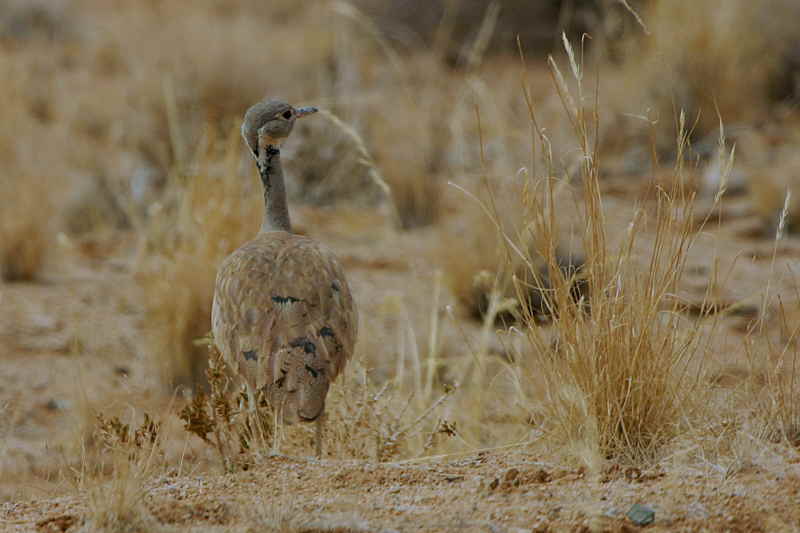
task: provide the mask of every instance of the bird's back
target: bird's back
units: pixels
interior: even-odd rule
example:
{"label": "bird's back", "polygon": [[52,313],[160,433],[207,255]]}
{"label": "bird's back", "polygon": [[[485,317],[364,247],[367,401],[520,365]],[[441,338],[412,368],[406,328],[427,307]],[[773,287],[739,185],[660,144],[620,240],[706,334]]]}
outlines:
{"label": "bird's back", "polygon": [[234,372],[255,389],[263,389],[270,400],[284,402],[288,410],[294,409],[302,418],[312,419],[321,414],[328,385],[343,369],[353,350],[357,332],[357,314],[350,290],[341,267],[332,252],[308,238],[281,231],[261,233],[225,259],[217,275],[212,316],[212,324],[215,343]]}

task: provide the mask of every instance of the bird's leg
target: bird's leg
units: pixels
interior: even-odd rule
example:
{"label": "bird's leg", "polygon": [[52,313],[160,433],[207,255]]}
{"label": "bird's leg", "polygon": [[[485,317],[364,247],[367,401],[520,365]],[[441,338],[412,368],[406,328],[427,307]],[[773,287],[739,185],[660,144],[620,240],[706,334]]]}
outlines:
{"label": "bird's leg", "polygon": [[248,408],[248,412],[250,416],[255,417],[257,414],[257,400],[252,388],[248,382],[246,388]]}
{"label": "bird's leg", "polygon": [[321,414],[317,419],[315,423],[316,424],[315,433],[315,450],[317,459],[322,459],[322,442],[324,434],[324,414]]}

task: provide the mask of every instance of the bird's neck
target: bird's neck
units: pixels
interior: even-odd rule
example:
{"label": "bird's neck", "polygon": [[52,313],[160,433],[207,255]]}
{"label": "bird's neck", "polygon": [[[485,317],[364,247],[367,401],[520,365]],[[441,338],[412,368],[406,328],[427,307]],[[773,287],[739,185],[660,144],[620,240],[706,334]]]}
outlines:
{"label": "bird's neck", "polygon": [[259,172],[264,190],[265,211],[261,231],[291,231],[291,225],[287,202],[283,173],[280,158],[280,151],[277,146],[267,145],[260,152],[258,159]]}

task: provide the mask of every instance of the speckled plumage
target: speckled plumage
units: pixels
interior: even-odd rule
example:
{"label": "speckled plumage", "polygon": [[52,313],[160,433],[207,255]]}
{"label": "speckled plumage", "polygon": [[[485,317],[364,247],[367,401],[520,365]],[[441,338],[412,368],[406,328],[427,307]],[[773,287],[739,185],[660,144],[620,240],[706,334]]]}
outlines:
{"label": "speckled plumage", "polygon": [[240,247],[223,261],[217,275],[212,313],[212,326],[215,343],[234,374],[249,389],[251,401],[258,391],[263,391],[265,399],[278,411],[285,422],[321,420],[330,383],[340,374],[353,352],[357,334],[357,314],[355,305],[341,266],[332,252],[309,238],[291,233],[290,221],[285,196],[279,148],[279,142],[289,135],[296,119],[314,112],[315,108],[296,108],[275,100],[258,103],[247,112],[242,128],[242,136],[255,158],[265,193],[265,218],[260,231],[254,239]]}
{"label": "speckled plumage", "polygon": [[280,231],[262,233],[226,258],[218,272],[212,316],[213,331],[216,344],[235,373],[255,390],[265,390],[268,401],[281,407],[286,421],[314,420],[322,413],[329,384],[339,375],[353,351],[357,333],[357,316],[352,296],[341,267],[332,252],[308,238]]}

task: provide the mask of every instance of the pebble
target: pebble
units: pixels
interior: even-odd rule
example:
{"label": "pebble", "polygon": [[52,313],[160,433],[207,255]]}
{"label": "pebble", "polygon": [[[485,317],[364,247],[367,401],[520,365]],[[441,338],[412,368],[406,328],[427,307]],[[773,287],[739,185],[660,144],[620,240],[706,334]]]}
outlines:
{"label": "pebble", "polygon": [[651,508],[645,505],[638,504],[634,504],[630,509],[627,514],[628,519],[638,526],[645,526],[653,523],[655,516],[655,511]]}

